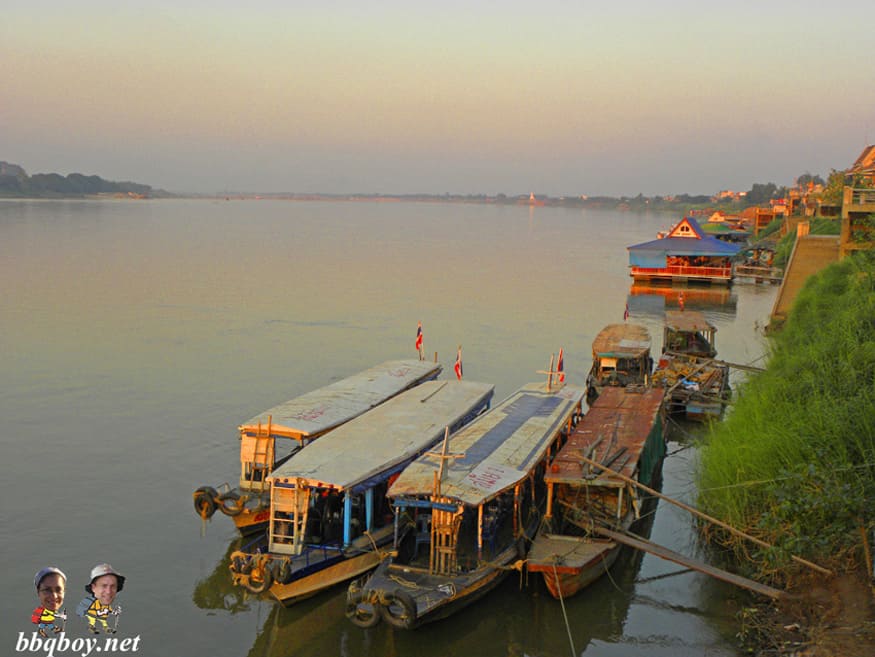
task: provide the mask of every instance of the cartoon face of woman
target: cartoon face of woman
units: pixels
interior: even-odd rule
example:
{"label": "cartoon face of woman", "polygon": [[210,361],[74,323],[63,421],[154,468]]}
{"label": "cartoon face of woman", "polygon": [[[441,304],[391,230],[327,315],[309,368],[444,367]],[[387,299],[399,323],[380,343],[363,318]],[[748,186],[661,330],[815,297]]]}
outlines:
{"label": "cartoon face of woman", "polygon": [[41,605],[47,609],[57,611],[63,604],[65,592],[65,579],[58,574],[54,573],[50,573],[40,580],[37,590],[38,595]]}

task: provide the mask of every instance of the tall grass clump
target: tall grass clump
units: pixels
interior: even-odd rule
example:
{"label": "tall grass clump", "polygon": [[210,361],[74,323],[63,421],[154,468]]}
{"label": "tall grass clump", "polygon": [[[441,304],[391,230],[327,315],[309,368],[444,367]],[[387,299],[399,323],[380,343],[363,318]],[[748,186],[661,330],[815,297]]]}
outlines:
{"label": "tall grass clump", "polygon": [[875,253],[863,252],[833,265],[809,279],[801,291],[781,332],[772,338],[770,359],[766,371],[752,377],[740,387],[734,410],[724,422],[713,425],[702,451],[697,475],[701,505],[712,514],[775,545],[752,555],[752,545],[722,534],[713,537],[736,552],[737,557],[757,556],[761,575],[775,575],[793,554],[834,564],[856,558],[861,526],[875,528]]}

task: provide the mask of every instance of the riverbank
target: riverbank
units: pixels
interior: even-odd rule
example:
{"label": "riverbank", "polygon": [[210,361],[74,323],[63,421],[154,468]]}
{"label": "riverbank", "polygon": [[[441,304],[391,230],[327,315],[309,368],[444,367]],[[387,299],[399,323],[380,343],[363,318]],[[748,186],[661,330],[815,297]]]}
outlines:
{"label": "riverbank", "polygon": [[[808,655],[872,655],[875,643],[871,583],[871,547],[875,517],[870,501],[875,499],[875,303],[875,256],[871,252],[844,259],[810,279],[798,297],[785,327],[771,339],[772,354],[766,371],[740,386],[735,407],[723,423],[714,426],[702,451],[698,479],[701,505],[711,513],[773,545],[759,549],[725,534],[713,533],[708,538],[731,552],[742,569],[757,579],[804,594],[781,609],[751,608],[742,619],[742,635],[758,636],[760,654],[781,654],[789,633],[798,634],[797,647]],[[794,555],[817,563],[837,573],[833,579],[812,579],[810,572],[791,560]]]}

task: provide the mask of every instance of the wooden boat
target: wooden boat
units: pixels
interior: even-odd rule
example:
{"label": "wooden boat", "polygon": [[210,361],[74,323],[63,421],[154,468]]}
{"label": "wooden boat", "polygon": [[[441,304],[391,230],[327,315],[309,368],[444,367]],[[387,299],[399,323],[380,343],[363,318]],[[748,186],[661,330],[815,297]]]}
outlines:
{"label": "wooden boat", "polygon": [[[210,518],[218,509],[231,518],[242,535],[265,530],[269,517],[268,477],[275,467],[287,460],[294,452],[323,435],[402,392],[425,381],[435,379],[441,372],[441,365],[419,360],[391,360],[276,406],[252,418],[238,427],[240,440],[240,474],[236,487],[226,483],[216,487],[202,486],[193,493],[195,510],[204,519]],[[277,458],[277,438],[287,439],[292,443],[288,453]]]}
{"label": "wooden boat", "polygon": [[647,383],[652,369],[653,363],[650,352],[651,340],[649,332],[645,326],[631,323],[610,324],[601,330],[594,340],[592,346],[593,364],[587,379],[587,401],[590,405],[604,388],[631,385],[643,385]]}
{"label": "wooden boat", "polygon": [[732,264],[731,259],[741,249],[740,245],[717,239],[707,234],[692,217],[683,217],[664,237],[627,247],[630,260],[630,275],[636,280],[665,280],[728,284],[732,278]]}
{"label": "wooden boat", "polygon": [[662,353],[668,352],[686,354],[708,358],[713,358],[716,354],[715,339],[717,328],[704,317],[699,311],[666,311],[664,320]]}
{"label": "wooden boat", "polygon": [[542,574],[548,591],[557,599],[574,595],[604,574],[616,560],[621,548],[618,543],[603,539],[591,531],[594,524],[627,532],[639,517],[642,502],[635,487],[617,478],[606,475],[582,461],[580,456],[584,455],[646,485],[658,476],[665,451],[664,432],[664,415],[661,411],[663,397],[660,390],[636,387],[605,389],[578,424],[544,476],[547,489],[547,508],[544,521],[525,562],[528,571]]}
{"label": "wooden boat", "polygon": [[366,581],[352,582],[348,591],[347,617],[359,627],[370,627],[383,619],[395,628],[408,629],[445,617],[480,598],[497,585],[523,557],[541,519],[543,503],[543,473],[580,414],[584,388],[560,384],[549,388],[543,384],[528,384],[510,396],[499,405],[444,443],[441,452],[424,455],[403,472],[389,492],[399,526],[405,517],[411,519],[417,530],[404,536],[398,532],[392,558],[382,563]]}
{"label": "wooden boat", "polygon": [[717,329],[700,313],[693,311],[667,311],[665,317],[662,353],[652,377],[653,385],[664,388],[668,413],[673,414],[683,414],[690,420],[703,420],[720,417],[729,394],[729,369],[727,365],[714,359],[717,353],[715,338]]}
{"label": "wooden boat", "polygon": [[445,435],[445,430],[451,434],[488,409],[494,388],[490,384],[454,380],[425,382],[349,422],[307,446],[270,474],[270,522],[265,544],[232,554],[230,569],[235,583],[257,593],[267,591],[279,601],[287,605],[364,573],[378,565],[381,557],[380,548],[393,541],[395,528],[386,495],[390,480]]}

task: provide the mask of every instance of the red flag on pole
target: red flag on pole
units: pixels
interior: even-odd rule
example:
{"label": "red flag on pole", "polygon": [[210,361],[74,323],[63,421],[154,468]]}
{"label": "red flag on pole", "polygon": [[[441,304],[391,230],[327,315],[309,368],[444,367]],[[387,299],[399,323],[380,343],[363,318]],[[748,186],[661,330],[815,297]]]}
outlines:
{"label": "red flag on pole", "polygon": [[559,383],[564,383],[565,380],[564,367],[563,349],[561,347],[558,356],[557,368],[558,378]]}
{"label": "red flag on pole", "polygon": [[421,322],[418,322],[417,335],[416,333],[415,348],[421,355],[423,340],[422,326]]}
{"label": "red flag on pole", "polygon": [[461,346],[459,346],[457,354],[457,358],[454,365],[454,370],[458,379],[458,380],[462,380],[463,373],[462,358],[462,353]]}

